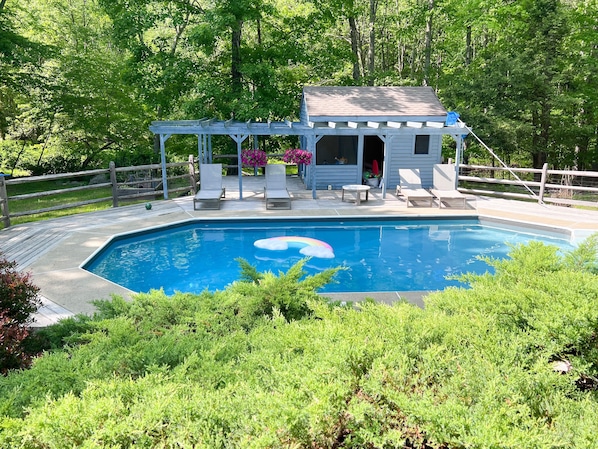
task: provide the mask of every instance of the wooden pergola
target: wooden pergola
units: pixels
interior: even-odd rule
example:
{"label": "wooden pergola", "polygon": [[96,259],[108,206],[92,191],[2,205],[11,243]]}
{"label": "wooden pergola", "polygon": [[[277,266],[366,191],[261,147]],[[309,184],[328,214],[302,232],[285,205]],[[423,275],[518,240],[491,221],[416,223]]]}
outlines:
{"label": "wooden pergola", "polygon": [[[240,199],[243,199],[241,151],[243,142],[252,136],[291,135],[301,136],[303,147],[313,154],[312,165],[315,165],[316,143],[325,135],[356,135],[361,139],[368,135],[378,136],[384,142],[390,136],[411,134],[448,135],[452,136],[456,142],[455,166],[457,171],[461,158],[463,137],[468,131],[463,123],[448,124],[441,122],[428,122],[356,121],[316,123],[306,123],[286,121],[280,122],[258,122],[250,121],[244,122],[232,120],[223,121],[211,119],[196,120],[156,121],[151,123],[150,130],[159,137],[162,168],[162,175],[165,195],[168,199],[167,188],[165,142],[173,135],[196,135],[198,139],[198,158],[201,163],[212,163],[212,135],[225,135],[230,137],[236,142]],[[312,180],[312,197],[316,198],[316,182]],[[383,183],[383,198],[386,193],[386,183]],[[315,170],[311,170],[309,176],[315,176]]]}

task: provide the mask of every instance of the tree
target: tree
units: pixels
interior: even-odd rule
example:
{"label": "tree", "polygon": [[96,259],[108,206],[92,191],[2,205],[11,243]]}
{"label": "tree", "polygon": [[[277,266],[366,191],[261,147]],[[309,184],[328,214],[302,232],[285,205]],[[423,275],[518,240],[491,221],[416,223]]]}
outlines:
{"label": "tree", "polygon": [[0,140],[6,140],[10,126],[18,112],[17,104],[19,97],[38,84],[40,80],[35,71],[35,67],[46,54],[51,54],[53,48],[32,41],[17,32],[14,23],[14,19],[16,12],[7,8],[5,0],[0,2]]}
{"label": "tree", "polygon": [[21,70],[34,76],[38,82],[25,89],[19,101],[19,116],[9,131],[12,137],[21,140],[30,151],[40,152],[36,162],[29,161],[25,167],[36,173],[83,169],[107,164],[107,159],[113,159],[118,152],[134,150],[141,153],[149,147],[151,142],[147,126],[146,108],[137,99],[126,80],[122,55],[118,49],[109,45],[106,17],[97,7],[96,2],[77,0],[70,2],[67,8],[62,0],[29,2],[28,10],[18,11],[22,33],[34,35],[45,48],[55,49],[41,56],[35,69],[21,66]]}

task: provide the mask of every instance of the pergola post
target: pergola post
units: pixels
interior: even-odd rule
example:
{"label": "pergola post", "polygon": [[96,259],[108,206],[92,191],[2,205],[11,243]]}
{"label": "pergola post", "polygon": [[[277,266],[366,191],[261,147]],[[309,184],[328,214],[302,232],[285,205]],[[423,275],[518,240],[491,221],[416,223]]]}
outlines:
{"label": "pergola post", "polygon": [[162,175],[163,195],[164,199],[168,199],[168,194],[167,173],[166,161],[165,152],[165,142],[172,134],[160,134],[160,145],[161,159]]}
{"label": "pergola post", "polygon": [[197,134],[198,152],[198,164],[200,164],[204,163],[204,154],[203,139],[203,135],[201,134]]}
{"label": "pergola post", "polygon": [[244,135],[229,135],[237,144],[237,150],[238,170],[239,192],[239,199],[241,200],[243,199],[242,184],[242,162],[241,158],[242,148],[242,142],[249,136],[246,134]]}

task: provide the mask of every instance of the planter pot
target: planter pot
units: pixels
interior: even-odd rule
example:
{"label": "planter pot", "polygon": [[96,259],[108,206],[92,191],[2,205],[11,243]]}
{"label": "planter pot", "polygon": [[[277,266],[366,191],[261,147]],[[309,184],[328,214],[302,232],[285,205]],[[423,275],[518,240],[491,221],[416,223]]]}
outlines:
{"label": "planter pot", "polygon": [[371,187],[377,188],[379,184],[379,179],[377,178],[369,178],[365,180],[367,185]]}

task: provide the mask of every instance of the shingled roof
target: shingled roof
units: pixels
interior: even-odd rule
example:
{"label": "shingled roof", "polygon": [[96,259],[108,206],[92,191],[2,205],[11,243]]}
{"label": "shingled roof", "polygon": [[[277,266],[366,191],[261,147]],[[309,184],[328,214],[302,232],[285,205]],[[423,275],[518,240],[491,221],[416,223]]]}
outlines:
{"label": "shingled roof", "polygon": [[304,111],[307,115],[307,120],[311,122],[338,121],[352,120],[357,121],[378,121],[395,120],[399,121],[414,120],[443,120],[446,116],[447,112],[440,102],[432,88],[428,87],[414,87],[406,86],[400,87],[336,86],[334,87],[305,87],[303,93]]}

